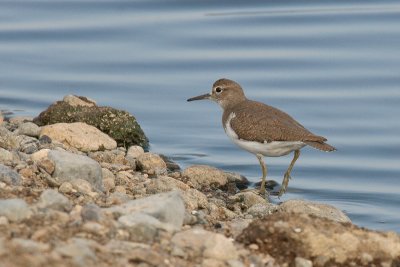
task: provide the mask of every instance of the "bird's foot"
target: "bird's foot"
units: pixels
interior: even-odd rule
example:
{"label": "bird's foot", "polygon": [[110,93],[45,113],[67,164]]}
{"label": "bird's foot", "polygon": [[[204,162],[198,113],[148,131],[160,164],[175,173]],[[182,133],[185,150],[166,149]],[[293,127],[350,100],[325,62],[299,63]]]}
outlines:
{"label": "bird's foot", "polygon": [[279,192],[278,197],[280,197],[285,193],[288,186],[289,181],[291,178],[290,174],[287,171],[284,176],[284,178],[282,182],[281,188]]}
{"label": "bird's foot", "polygon": [[260,190],[258,192],[259,195],[264,198],[268,198],[269,196],[269,194],[267,190],[266,189],[264,184],[264,186],[262,185],[261,184]]}

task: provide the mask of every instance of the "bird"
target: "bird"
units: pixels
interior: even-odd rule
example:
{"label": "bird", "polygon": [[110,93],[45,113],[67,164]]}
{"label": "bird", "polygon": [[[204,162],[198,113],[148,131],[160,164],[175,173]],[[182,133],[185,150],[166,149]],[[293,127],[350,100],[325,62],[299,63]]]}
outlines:
{"label": "bird", "polygon": [[224,78],[218,80],[213,84],[211,92],[187,99],[188,102],[199,100],[211,100],[217,103],[223,109],[222,120],[222,124],[226,134],[237,146],[255,155],[259,162],[262,171],[261,184],[259,192],[262,195],[267,194],[266,189],[267,166],[264,161],[264,156],[269,157],[278,157],[287,155],[293,152],[293,158],[284,175],[278,195],[280,197],[286,192],[293,167],[300,155],[300,151],[303,147],[308,146],[328,153],[337,149],[325,142],[328,140],[324,137],[316,135],[307,129],[288,114],[281,110],[263,103],[251,100],[247,98],[241,86],[235,81]]}

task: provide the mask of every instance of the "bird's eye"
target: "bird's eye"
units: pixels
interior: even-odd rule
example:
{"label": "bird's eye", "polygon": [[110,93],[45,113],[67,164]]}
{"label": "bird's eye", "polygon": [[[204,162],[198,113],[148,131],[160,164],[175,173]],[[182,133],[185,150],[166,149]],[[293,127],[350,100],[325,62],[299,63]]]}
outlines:
{"label": "bird's eye", "polygon": [[216,87],[215,90],[215,92],[219,94],[220,93],[224,90],[220,87]]}

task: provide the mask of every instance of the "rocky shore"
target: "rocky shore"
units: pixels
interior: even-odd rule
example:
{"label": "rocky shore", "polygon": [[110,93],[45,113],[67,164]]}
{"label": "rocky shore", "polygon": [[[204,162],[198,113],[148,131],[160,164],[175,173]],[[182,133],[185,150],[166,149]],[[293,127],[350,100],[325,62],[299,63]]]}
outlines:
{"label": "rocky shore", "polygon": [[246,179],[238,174],[225,172],[210,166],[191,166],[182,171],[176,163],[161,155],[148,151],[148,140],[133,116],[124,111],[98,106],[94,101],[83,97],[67,96],[62,100],[53,104],[36,118],[17,117],[7,118],[0,117],[0,267],[39,266],[201,266],[208,267],[277,266],[299,267],[326,266],[400,266],[400,236],[393,232],[378,232],[358,227],[341,211],[332,206],[300,200],[290,200],[277,205],[268,202],[253,190],[246,187]]}

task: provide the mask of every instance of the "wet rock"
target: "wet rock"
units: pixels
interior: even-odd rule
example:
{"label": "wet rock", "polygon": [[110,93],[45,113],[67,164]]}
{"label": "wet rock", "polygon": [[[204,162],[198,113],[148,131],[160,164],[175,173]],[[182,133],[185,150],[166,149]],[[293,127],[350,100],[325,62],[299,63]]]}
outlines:
{"label": "wet rock", "polygon": [[233,182],[239,190],[242,190],[247,189],[250,184],[249,180],[244,176],[238,173],[229,172],[225,172],[227,176],[228,182]]}
{"label": "wet rock", "polygon": [[0,126],[0,147],[5,149],[8,150],[18,149],[19,147],[19,142],[14,134],[4,127],[2,126]]}
{"label": "wet rock", "polygon": [[0,199],[0,216],[5,216],[9,221],[14,222],[19,222],[30,217],[32,215],[32,211],[30,209],[28,205],[24,200],[20,199]]}
{"label": "wet rock", "polygon": [[228,181],[226,173],[216,168],[204,165],[195,165],[185,169],[181,175],[187,179],[187,183],[197,189],[200,189],[210,187],[220,187],[225,185]]}
{"label": "wet rock", "polygon": [[69,211],[73,208],[69,200],[63,195],[52,189],[45,189],[47,190],[43,191],[41,195],[38,203],[38,207],[44,209],[52,209],[62,211]]}
{"label": "wet rock", "polygon": [[152,153],[148,152],[143,154],[142,154],[136,159],[137,161],[137,166],[139,170],[148,174],[153,175],[157,175],[164,174],[167,172],[167,168],[166,164],[159,155]]}
{"label": "wet rock", "polygon": [[234,260],[238,258],[238,253],[232,241],[226,238],[225,236],[204,230],[195,228],[177,233],[172,237],[171,243],[175,246],[179,248],[187,254],[188,258],[196,258],[201,257],[208,258],[225,261],[226,260]]}
{"label": "wet rock", "polygon": [[117,148],[117,143],[113,139],[96,128],[88,124],[79,122],[74,123],[58,123],[50,125],[43,126],[40,133],[40,137],[44,135],[48,136],[53,140],[60,142],[68,147],[72,147],[84,152],[95,151],[107,149],[109,150]]}
{"label": "wet rock", "polygon": [[20,135],[16,137],[16,138],[19,144],[19,151],[20,151],[27,154],[31,154],[38,151],[39,149],[39,141],[35,138],[24,135]]}
{"label": "wet rock", "polygon": [[102,220],[103,216],[103,214],[101,210],[96,204],[90,203],[84,206],[81,211],[81,216],[84,221],[93,221],[98,222]]}
{"label": "wet rock", "polygon": [[127,151],[126,157],[130,157],[134,159],[138,158],[141,155],[145,153],[143,148],[140,146],[136,146],[137,145],[133,146],[130,146]]}
{"label": "wet rock", "polygon": [[[44,111],[33,121],[40,126],[58,123],[64,123],[83,122],[97,128],[118,142],[118,146],[129,147],[133,145],[138,145],[147,148],[148,146],[148,140],[135,118],[127,112],[109,107],[73,105],[64,101],[58,101],[50,106],[47,110]],[[77,97],[82,100],[84,97]]]}
{"label": "wet rock", "polygon": [[166,164],[167,168],[168,171],[171,172],[179,172],[181,169],[179,165],[170,158],[164,155],[160,154],[160,156]]}
{"label": "wet rock", "polygon": [[292,213],[276,213],[269,216],[267,220],[257,220],[250,224],[236,240],[248,245],[255,243],[259,246],[259,251],[272,255],[279,263],[290,262],[294,262],[296,257],[300,257],[313,260],[314,266],[371,266],[363,263],[363,255],[368,254],[374,259],[375,266],[381,266],[382,263],[397,263],[400,256],[400,236],[392,232],[383,233],[367,230],[353,225],[349,223],[339,223],[325,218],[321,218],[306,214]]}
{"label": "wet rock", "polygon": [[139,213],[143,213],[151,216],[157,219],[161,222],[166,223],[172,225],[176,229],[180,229],[183,223],[185,211],[184,204],[182,199],[180,193],[176,191],[171,192],[158,194],[143,198],[129,201],[123,204],[104,209],[104,212],[119,215],[123,215]]}
{"label": "wet rock", "polygon": [[326,218],[334,221],[341,222],[351,222],[347,215],[346,215],[340,210],[335,207],[330,205],[313,202],[302,200],[289,200],[284,202],[279,206],[279,210],[285,212],[291,213],[291,212],[304,214],[308,214],[323,218]]}
{"label": "wet rock", "polygon": [[67,95],[63,97],[63,102],[67,103],[72,106],[75,107],[80,106],[84,106],[91,107],[96,106],[96,102],[86,97],[79,96],[73,95]]}
{"label": "wet rock", "polygon": [[19,126],[14,132],[15,135],[24,135],[32,137],[39,137],[40,129],[40,127],[35,124],[31,122],[26,122],[19,125]]}
{"label": "wet rock", "polygon": [[99,190],[102,190],[102,171],[99,163],[90,158],[89,157],[75,154],[69,152],[52,150],[48,154],[49,159],[55,163],[55,170],[52,176],[57,178],[61,182],[71,182],[77,179],[83,179],[90,183],[93,187]]}

